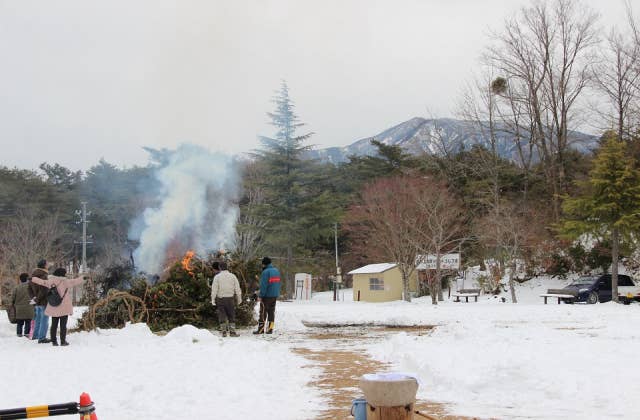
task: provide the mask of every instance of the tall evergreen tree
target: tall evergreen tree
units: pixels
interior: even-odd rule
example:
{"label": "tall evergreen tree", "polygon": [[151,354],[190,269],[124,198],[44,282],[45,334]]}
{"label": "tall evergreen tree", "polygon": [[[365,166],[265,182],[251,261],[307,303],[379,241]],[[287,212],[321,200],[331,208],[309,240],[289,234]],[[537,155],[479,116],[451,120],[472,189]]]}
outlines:
{"label": "tall evergreen tree", "polygon": [[292,291],[291,271],[296,246],[300,244],[303,232],[302,212],[308,198],[305,168],[309,161],[302,161],[302,154],[312,147],[303,143],[314,133],[298,135],[297,130],[303,126],[294,111],[294,103],[290,97],[287,84],[284,80],[273,100],[276,106],[274,112],[268,113],[272,124],[276,129],[275,137],[261,137],[262,148],[256,154],[265,166],[265,175],[263,179],[264,201],[260,206],[258,212],[266,222],[266,236],[267,248],[279,254],[274,257],[284,257],[285,261],[284,271],[286,278],[286,289],[290,295]]}
{"label": "tall evergreen tree", "polygon": [[610,241],[612,261],[612,296],[614,301],[618,302],[617,277],[620,245],[640,230],[640,173],[633,158],[628,152],[626,144],[611,135],[603,144],[596,157],[588,180],[582,183],[583,191],[578,197],[566,199],[563,204],[565,215],[561,231],[567,237],[574,238],[582,234],[589,234]]}

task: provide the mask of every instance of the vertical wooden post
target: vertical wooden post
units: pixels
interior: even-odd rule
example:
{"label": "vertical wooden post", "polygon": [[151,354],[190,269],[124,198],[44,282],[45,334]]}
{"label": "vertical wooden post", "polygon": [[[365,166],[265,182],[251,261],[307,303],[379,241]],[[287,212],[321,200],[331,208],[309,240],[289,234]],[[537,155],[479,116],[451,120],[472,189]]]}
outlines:
{"label": "vertical wooden post", "polygon": [[414,420],[414,404],[412,403],[405,406],[383,407],[374,407],[367,403],[367,420]]}

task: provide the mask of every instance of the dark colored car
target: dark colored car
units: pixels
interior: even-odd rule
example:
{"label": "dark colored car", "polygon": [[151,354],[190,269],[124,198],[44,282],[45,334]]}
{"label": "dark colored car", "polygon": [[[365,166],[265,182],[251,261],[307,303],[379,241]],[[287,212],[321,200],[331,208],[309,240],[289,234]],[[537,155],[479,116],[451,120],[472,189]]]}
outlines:
{"label": "dark colored car", "polygon": [[[607,302],[612,300],[612,279],[610,274],[603,274],[605,275],[583,276],[564,288],[571,294],[577,295],[573,302],[585,302],[589,304],[594,304],[598,302]],[[635,286],[633,281],[628,275],[618,275],[618,279],[619,295],[623,290]]]}

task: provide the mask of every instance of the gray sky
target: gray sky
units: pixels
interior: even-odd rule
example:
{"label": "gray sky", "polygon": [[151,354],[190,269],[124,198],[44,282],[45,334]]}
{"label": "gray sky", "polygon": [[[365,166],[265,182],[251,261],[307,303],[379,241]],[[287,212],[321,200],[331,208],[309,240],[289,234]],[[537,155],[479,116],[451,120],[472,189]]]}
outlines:
{"label": "gray sky", "polygon": [[[203,1],[167,0],[52,1],[0,0],[0,165],[32,169],[45,161],[85,170],[103,158],[117,166],[145,165],[147,157],[141,146],[174,148],[180,143],[189,142],[236,154],[259,147],[257,135],[273,135],[266,113],[274,108],[271,100],[282,79],[286,79],[299,116],[315,134],[309,142],[320,147],[343,146],[416,116],[450,117],[463,84],[470,79],[482,48],[487,45],[488,28],[501,29],[504,18],[529,1],[521,0],[316,0],[255,0]],[[603,14],[602,25],[624,18],[623,0],[589,0],[585,2]]]}

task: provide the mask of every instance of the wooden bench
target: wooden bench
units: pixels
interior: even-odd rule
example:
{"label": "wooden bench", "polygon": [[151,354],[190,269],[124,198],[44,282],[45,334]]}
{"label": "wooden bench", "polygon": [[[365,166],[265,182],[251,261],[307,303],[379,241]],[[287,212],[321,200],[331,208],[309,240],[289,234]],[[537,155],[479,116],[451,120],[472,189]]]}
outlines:
{"label": "wooden bench", "polygon": [[480,289],[460,289],[451,295],[456,297],[455,302],[461,302],[460,298],[464,297],[465,298],[465,302],[469,303],[469,297],[474,297],[476,303],[478,301],[478,297],[480,293]]}
{"label": "wooden bench", "polygon": [[573,303],[577,295],[570,290],[562,289],[548,289],[547,293],[539,295],[544,298],[544,304],[548,304],[547,303],[548,298],[557,298],[557,302],[559,305],[564,298],[569,303]]}

